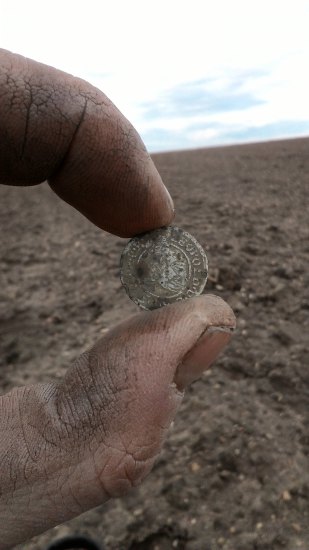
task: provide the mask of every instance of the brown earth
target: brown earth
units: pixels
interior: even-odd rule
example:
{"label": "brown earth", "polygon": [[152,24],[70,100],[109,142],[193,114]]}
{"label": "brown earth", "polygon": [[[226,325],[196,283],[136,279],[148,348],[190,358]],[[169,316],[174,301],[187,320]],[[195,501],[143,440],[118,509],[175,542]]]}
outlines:
{"label": "brown earth", "polygon": [[[190,388],[156,466],[143,485],[121,500],[114,500],[19,547],[28,550],[43,550],[47,541],[66,533],[87,533],[105,542],[107,550],[308,550],[309,546],[309,292],[309,228],[308,176],[309,172],[309,139],[297,140],[154,155],[154,160],[175,201],[177,212],[175,223],[195,235],[208,252],[210,276],[206,292],[215,292],[232,304],[238,319],[238,330],[226,353],[204,377]],[[105,329],[137,310],[125,294],[119,282],[119,257],[125,241],[103,233],[58,199],[46,185],[30,189],[1,187],[0,191],[1,237],[0,331],[1,335],[1,358],[0,381],[2,393],[17,385],[56,379],[62,376],[71,360],[98,339]]]}

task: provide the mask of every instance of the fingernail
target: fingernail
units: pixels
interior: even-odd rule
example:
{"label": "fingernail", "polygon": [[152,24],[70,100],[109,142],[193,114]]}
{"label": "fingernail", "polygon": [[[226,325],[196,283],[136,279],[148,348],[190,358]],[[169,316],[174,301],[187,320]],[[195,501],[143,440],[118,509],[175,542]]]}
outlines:
{"label": "fingernail", "polygon": [[232,329],[228,327],[209,327],[203,334],[196,343],[194,347],[190,350],[184,358],[181,364],[178,366],[174,380],[179,390],[183,390],[194,381],[198,379],[211,365],[217,358],[220,353],[226,346],[230,340],[232,335]]}

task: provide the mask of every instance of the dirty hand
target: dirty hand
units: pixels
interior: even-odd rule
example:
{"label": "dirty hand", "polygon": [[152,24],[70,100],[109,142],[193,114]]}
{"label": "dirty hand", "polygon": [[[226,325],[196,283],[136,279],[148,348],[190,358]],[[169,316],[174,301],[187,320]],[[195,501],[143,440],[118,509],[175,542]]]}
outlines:
{"label": "dirty hand", "polygon": [[[49,383],[17,388],[0,399],[0,512],[1,532],[0,549],[6,549],[104,502],[108,498],[124,494],[143,479],[150,470],[183,397],[183,390],[208,367],[228,341],[236,320],[231,310],[219,297],[203,296],[165,307],[160,310],[138,314],[114,328],[90,350],[79,357],[60,383]],[[169,224],[173,218],[173,203],[137,133],[105,95],[86,82],[0,49],[0,182],[7,185],[33,185],[47,180],[53,191],[104,230],[126,237]]]}

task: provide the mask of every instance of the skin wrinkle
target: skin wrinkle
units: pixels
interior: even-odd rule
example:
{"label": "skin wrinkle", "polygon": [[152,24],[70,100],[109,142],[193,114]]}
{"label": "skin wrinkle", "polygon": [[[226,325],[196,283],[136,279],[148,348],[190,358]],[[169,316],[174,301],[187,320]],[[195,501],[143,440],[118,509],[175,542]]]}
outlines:
{"label": "skin wrinkle", "polygon": [[[76,405],[79,404],[73,399],[74,393],[71,391],[65,391],[64,383],[58,384],[57,391],[54,397],[54,405],[56,414],[53,415],[60,427],[64,428],[69,437],[76,429],[76,420],[81,424],[81,435],[83,432],[83,423],[81,423],[81,412],[83,412],[83,416],[85,416],[84,411],[84,406],[81,408],[81,401],[78,408]],[[76,360],[75,365],[76,373],[78,373],[78,368],[80,364],[86,365],[84,354]],[[75,378],[80,380],[78,386],[83,390],[83,381],[78,374]],[[89,421],[90,416],[87,412],[86,416]],[[73,386],[76,387],[76,379]],[[71,390],[75,388],[71,388]]]}
{"label": "skin wrinkle", "polygon": [[[92,457],[93,461],[93,467],[96,478],[100,485],[103,492],[104,498],[111,498],[115,495],[107,488],[105,478],[109,480],[110,475],[105,473],[111,466],[113,470],[117,475],[117,485],[119,481],[123,481],[129,486],[126,490],[137,485],[141,481],[141,477],[145,477],[146,473],[144,475],[136,472],[139,472],[140,468],[137,464],[141,463],[142,469],[146,469],[148,472],[153,460],[150,465],[146,463],[150,461],[139,460],[125,451],[120,450],[117,448],[113,449],[110,445],[108,448],[109,451],[115,450],[124,454],[116,464],[115,461],[111,456],[105,461],[103,469],[101,470],[95,459],[95,458],[98,453],[93,453]],[[129,457],[134,466],[127,466],[126,463]],[[125,473],[124,477],[120,472]],[[99,459],[101,461],[101,451]],[[132,475],[128,472],[132,470]]]}
{"label": "skin wrinkle", "polygon": [[[91,392],[88,393],[87,386],[84,382],[85,376],[82,376],[82,370],[79,366],[87,367],[87,375],[91,378],[86,381],[89,386],[91,382],[94,387],[94,383],[89,363],[88,356],[84,363],[84,360],[80,366],[80,361],[77,362],[75,372],[75,376],[77,380],[79,388],[82,390],[82,402],[83,406],[82,409],[85,416],[85,425],[92,427],[93,418],[95,418],[95,409],[93,401],[91,398]],[[77,416],[80,417],[80,411],[81,407],[77,407]]]}
{"label": "skin wrinkle", "polygon": [[[62,412],[59,411],[59,400],[55,399],[55,409],[57,414],[57,418],[60,424],[66,430],[67,434],[68,438],[69,437],[73,430],[73,428],[72,423],[64,418]],[[71,415],[73,416],[72,407],[72,403],[70,397],[70,395],[68,395],[67,400],[67,406],[69,409]]]}
{"label": "skin wrinkle", "polygon": [[[117,454],[121,454],[122,455],[119,459],[119,460],[115,465],[114,463],[114,467],[116,471],[120,469],[122,465],[128,459],[132,460],[136,465],[137,462],[141,462],[145,463],[145,460],[139,459],[138,460],[132,452],[129,452],[128,447],[125,443],[124,438],[120,435],[122,434],[118,434],[118,439],[121,444],[121,448],[120,446],[114,446],[109,442],[108,446],[108,450],[111,451],[116,451]],[[106,467],[108,464],[107,462]]]}
{"label": "skin wrinkle", "polygon": [[[67,479],[68,474],[68,470],[74,468],[75,465],[78,471],[84,462],[77,459],[73,461],[71,456],[66,458],[70,459],[69,467],[68,464],[62,465],[61,463],[61,467],[52,469],[49,463],[49,467],[48,469],[45,462],[42,463],[41,473],[45,475],[42,477],[30,486],[23,485],[17,488],[17,497],[20,492],[24,493],[26,491],[27,494],[37,485],[41,486],[45,492],[46,483],[44,482],[42,486],[43,478],[47,481],[52,484],[57,484],[59,479],[59,486],[61,487],[64,481],[60,481]],[[57,496],[57,490],[54,495]]]}
{"label": "skin wrinkle", "polygon": [[[49,67],[48,66],[46,75],[43,70],[44,66],[31,61],[27,63],[26,59],[19,56],[10,55],[12,61],[11,66],[8,70],[7,63],[8,55],[3,55],[3,49],[0,53],[0,59],[1,65],[5,72],[11,71],[12,74],[18,75],[17,80],[10,77],[6,81],[14,82],[13,91],[13,98],[15,94],[14,88],[18,90],[19,100],[19,108],[20,104],[22,85],[24,88],[23,94],[28,88],[32,94],[32,105],[34,104],[38,107],[42,106],[47,107],[43,112],[38,112],[36,118],[44,116],[47,108],[47,116],[52,115],[51,121],[58,119],[60,131],[57,131],[57,135],[63,135],[69,137],[67,145],[63,152],[63,155],[70,143],[73,134],[80,121],[81,111],[85,104],[84,98],[79,108],[78,120],[73,124],[72,133],[68,135],[69,121],[72,125],[72,117],[66,115],[67,106],[73,114],[75,110],[74,118],[76,119],[76,115],[77,95],[82,98],[77,89],[80,86],[91,88],[92,87],[79,79],[70,78],[74,84],[74,93],[68,94],[69,87],[65,88],[65,79],[69,77],[58,71]],[[12,86],[7,85],[4,95],[8,100],[12,99]],[[42,177],[40,181],[44,181],[51,172],[49,171]],[[17,105],[13,115],[17,121],[17,114]],[[62,108],[58,107],[59,101],[62,105]],[[34,156],[38,157],[39,149]],[[13,68],[16,63],[17,71]],[[17,182],[24,184],[30,182]],[[31,110],[26,110],[28,115]],[[33,121],[35,116],[30,116]],[[68,99],[69,94],[71,96],[69,102]],[[63,90],[56,89],[60,87]],[[65,129],[64,134],[62,129]]]}
{"label": "skin wrinkle", "polygon": [[[96,386],[93,360],[96,364],[96,371],[98,371],[98,367],[99,359],[98,355],[90,352],[83,355],[82,361],[78,360],[76,367],[76,373],[77,371],[79,383],[77,388],[82,388],[83,395],[86,395],[87,403],[83,403],[83,409],[87,414],[88,420],[90,420],[89,424],[94,431],[97,427],[98,419],[93,426],[92,422],[96,417],[97,412],[103,409],[105,411],[109,409],[115,401],[119,392],[112,378],[112,372],[108,365],[104,365],[104,393],[105,399],[102,399],[102,394],[97,405],[95,401],[96,391]],[[88,415],[88,410],[89,406],[91,410]]]}
{"label": "skin wrinkle", "polygon": [[[148,455],[153,453],[154,444],[153,441],[147,444],[144,441],[143,444],[139,444],[139,443],[135,441],[134,444],[136,452],[136,454],[141,454],[142,456],[145,452]],[[138,459],[136,460],[141,460],[145,461],[145,459]]]}
{"label": "skin wrinkle", "polygon": [[74,143],[74,141],[78,132],[82,125],[86,112],[87,108],[88,100],[86,97],[85,100],[84,106],[81,113],[80,119],[77,124],[72,136],[70,143],[69,143],[66,151],[63,156],[59,161],[59,164],[54,167],[52,174],[49,174],[46,179],[48,180],[57,176],[57,173],[61,171],[62,168],[65,164],[67,157],[69,154],[70,150]]}
{"label": "skin wrinkle", "polygon": [[[63,418],[63,411],[60,415],[58,411],[58,421],[56,425],[56,430],[58,429],[61,435],[60,436],[61,443],[63,448],[67,451],[68,449],[67,440],[70,447],[72,439],[74,442],[74,437],[78,439],[80,446],[86,443],[87,439],[87,432],[85,429],[85,425],[84,421],[80,421],[80,426],[77,426],[76,423],[81,414],[78,414],[76,407],[73,404],[70,395],[68,395],[62,408],[66,411],[67,406],[71,410],[74,408],[76,412],[72,416],[72,420]],[[57,403],[56,408],[57,410],[58,405]],[[85,416],[83,413],[83,417]]]}
{"label": "skin wrinkle", "polygon": [[[49,484],[47,481],[44,487],[44,496],[49,503],[54,507],[55,505],[55,498],[53,492],[50,491]],[[48,469],[44,466],[43,470],[45,474],[45,479],[49,481],[49,473]],[[60,489],[61,485],[57,482],[57,477],[56,479],[55,486],[56,490],[55,493],[57,494]]]}
{"label": "skin wrinkle", "polygon": [[[72,484],[71,486],[71,481],[72,475],[70,472],[70,468],[67,480],[67,484],[69,488],[69,494],[77,506],[78,512],[76,513],[82,513],[83,509],[82,505],[81,504],[76,496]],[[77,466],[76,464],[73,471],[74,473],[74,470],[77,470]]]}
{"label": "skin wrinkle", "polygon": [[132,489],[135,485],[135,484],[133,480],[133,476],[130,471],[130,469],[135,471],[136,469],[136,463],[137,462],[133,461],[133,467],[128,464],[125,462],[123,466],[124,479],[123,477],[121,480],[121,481],[128,482],[128,491],[131,487]]}
{"label": "skin wrinkle", "polygon": [[[121,462],[120,461],[119,468],[121,465],[123,461],[124,463],[124,468],[126,469],[126,473],[130,482],[132,486],[132,487],[137,485],[138,480],[134,482],[135,477],[139,478],[136,474],[136,470],[141,466],[145,467],[146,461],[147,460],[141,459],[137,459],[135,455],[135,454],[130,453],[126,448],[125,454]],[[132,468],[134,472],[134,475],[128,475],[129,470],[126,464],[126,459],[131,459],[132,463],[133,463],[134,467]]]}
{"label": "skin wrinkle", "polygon": [[26,108],[26,116],[24,134],[22,144],[21,143],[20,160],[22,160],[23,159],[27,141],[28,134],[30,121],[30,116],[31,110],[33,103],[33,97],[31,87],[25,80],[25,85],[29,92],[29,103],[25,106]]}
{"label": "skin wrinkle", "polygon": [[[1,463],[1,471],[5,471],[3,470],[5,469],[7,464],[8,464],[9,468],[9,476],[10,484],[12,484],[14,492],[16,490],[16,486],[18,475],[17,476],[16,467],[14,471],[13,464],[13,462],[15,457],[9,455],[7,458],[9,459],[4,462],[8,463],[5,465],[6,464],[2,465]],[[0,494],[1,493],[0,497],[1,496],[5,493],[4,492],[1,488]]]}
{"label": "skin wrinkle", "polygon": [[[127,470],[132,469],[132,465],[128,465],[128,458],[130,461],[130,457],[124,452],[124,456],[120,459],[118,463],[115,463],[114,460],[110,460],[112,465],[113,475],[111,480],[114,485],[114,490],[108,490],[108,494],[114,496],[118,496],[118,489],[119,483],[125,482],[126,486],[127,486],[125,492],[129,492],[129,491],[134,485],[132,484],[131,477],[127,475]],[[105,476],[104,473],[108,468],[109,464],[109,461],[103,469],[99,477],[100,481],[105,489],[108,482],[110,482],[110,474]],[[105,477],[106,477],[106,481],[103,481]]]}
{"label": "skin wrinkle", "polygon": [[103,467],[101,471],[100,471],[95,459],[95,454],[93,454],[93,458],[94,470],[96,475],[96,479],[98,482],[100,486],[103,495],[106,495],[108,499],[113,497],[112,496],[112,495],[108,490],[105,483],[104,482],[104,470],[108,469],[110,459],[106,461],[105,462]]}
{"label": "skin wrinkle", "polygon": [[[53,431],[53,437],[49,436],[50,424],[49,412],[51,401],[55,393],[55,388],[50,385],[39,386],[38,390],[41,390],[41,396],[34,386],[33,389],[32,394],[29,393],[25,394],[26,400],[19,400],[19,404],[23,404],[23,411],[20,410],[21,417],[27,420],[25,427],[27,426],[27,430],[31,436],[31,440],[35,439],[40,440],[40,445],[34,446],[35,452],[30,455],[32,462],[36,463],[44,455],[44,451],[49,444],[58,451],[61,447],[61,442],[57,437],[57,432]],[[28,412],[34,402],[37,402],[44,399],[44,407],[39,404],[38,407],[38,415],[33,417],[33,422]],[[27,451],[29,448],[31,443],[27,443]],[[29,396],[32,399],[28,399]]]}
{"label": "skin wrinkle", "polygon": [[[32,455],[32,450],[29,448],[27,439],[26,435],[26,431],[24,425],[24,421],[21,409],[22,400],[18,400],[17,403],[18,407],[19,417],[22,435],[24,444],[25,444],[28,455],[31,459],[32,460],[33,460]],[[26,468],[26,463],[25,466]]]}
{"label": "skin wrinkle", "polygon": [[[106,394],[106,387],[110,387],[109,395],[108,399],[109,403],[106,402],[103,407],[102,396],[97,406],[95,403],[93,393],[96,394],[96,386],[93,378],[95,374],[87,374],[91,363],[85,355],[81,363],[86,366],[87,378],[86,383],[89,384],[89,378],[93,379],[91,392],[89,394],[84,382],[85,378],[85,373],[81,379],[78,373],[80,383],[79,386],[86,399],[86,407],[82,397],[83,404],[81,408],[81,401],[79,404],[79,409],[76,409],[74,424],[78,422],[79,426],[78,430],[84,432],[85,428],[93,433],[99,429],[104,432],[103,436],[106,436],[108,432],[105,426],[106,422],[107,409],[115,408],[116,398],[121,394],[127,390],[126,386],[118,389],[113,385],[113,381],[106,380],[106,374],[108,374],[110,379],[112,378],[110,368],[105,369],[105,387],[104,391]],[[85,415],[85,409],[88,408],[88,403],[92,410],[86,416],[86,421],[81,422],[80,413],[78,414],[77,410],[83,410],[83,415]],[[63,393],[64,405],[68,399]],[[80,362],[79,360],[77,372],[80,373]],[[93,358],[94,353],[89,355]],[[102,409],[104,411],[103,416],[101,413]],[[57,402],[57,406],[59,406],[59,399]],[[60,419],[64,420],[62,414]],[[116,409],[119,416],[119,410]],[[70,421],[72,424],[72,419]]]}
{"label": "skin wrinkle", "polygon": [[13,78],[9,77],[11,76],[9,74],[7,80],[7,85],[9,88],[13,87],[14,89],[10,102],[10,106],[9,104],[10,109],[14,109],[15,107],[15,102],[19,101],[18,100],[18,88]]}
{"label": "skin wrinkle", "polygon": [[[79,78],[73,78],[76,82],[80,83],[79,95],[86,100],[91,101],[95,105],[99,107],[106,107],[105,114],[106,118],[112,118],[108,110],[113,104],[105,94],[101,93],[99,100],[97,91],[98,92],[99,90],[90,85],[87,81]],[[115,106],[114,106],[117,111],[121,114]],[[88,90],[84,92],[84,88]]]}
{"label": "skin wrinkle", "polygon": [[[50,468],[49,475],[51,475],[52,470]],[[28,446],[28,452],[30,453],[29,448]],[[30,454],[30,455],[32,458],[33,459],[32,455]],[[58,451],[57,449],[57,453],[58,455]],[[25,477],[27,477],[26,475]],[[26,463],[25,464],[26,466]]]}
{"label": "skin wrinkle", "polygon": [[46,432],[50,425],[46,424],[43,426],[41,431],[38,430],[37,427],[30,423],[28,423],[28,426],[36,431],[45,442],[46,444],[50,445],[56,449],[58,449],[57,450],[61,448],[61,442],[59,438],[57,442],[51,438],[48,437]]}

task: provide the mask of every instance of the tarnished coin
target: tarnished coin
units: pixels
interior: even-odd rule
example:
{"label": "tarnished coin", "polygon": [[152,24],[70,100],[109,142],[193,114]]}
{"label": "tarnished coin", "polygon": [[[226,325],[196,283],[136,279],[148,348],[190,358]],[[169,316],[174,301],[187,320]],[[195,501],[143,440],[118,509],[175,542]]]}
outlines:
{"label": "tarnished coin", "polygon": [[126,246],[121,257],[121,280],[129,297],[139,306],[144,309],[156,309],[173,302],[183,300],[202,293],[207,280],[208,266],[206,254],[201,246],[191,234],[177,227],[171,226],[149,232],[131,239]]}

